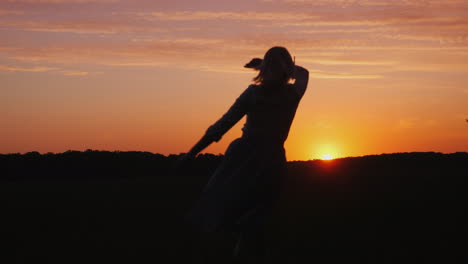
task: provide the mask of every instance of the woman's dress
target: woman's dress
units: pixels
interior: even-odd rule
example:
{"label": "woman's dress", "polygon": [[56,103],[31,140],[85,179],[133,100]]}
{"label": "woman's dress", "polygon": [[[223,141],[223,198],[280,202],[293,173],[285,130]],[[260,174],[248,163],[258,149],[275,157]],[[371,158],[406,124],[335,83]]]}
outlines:
{"label": "woman's dress", "polygon": [[189,221],[202,231],[237,230],[239,225],[254,221],[261,221],[270,210],[279,193],[282,180],[286,174],[286,159],[283,144],[286,139],[298,105],[305,89],[302,91],[292,84],[285,85],[267,84],[261,85],[250,85],[239,97],[224,116],[207,129],[205,136],[215,141],[219,141],[223,135],[245,115],[247,115],[247,119],[242,131],[242,136],[231,143],[227,149],[223,160],[205,187],[201,197],[189,213]]}

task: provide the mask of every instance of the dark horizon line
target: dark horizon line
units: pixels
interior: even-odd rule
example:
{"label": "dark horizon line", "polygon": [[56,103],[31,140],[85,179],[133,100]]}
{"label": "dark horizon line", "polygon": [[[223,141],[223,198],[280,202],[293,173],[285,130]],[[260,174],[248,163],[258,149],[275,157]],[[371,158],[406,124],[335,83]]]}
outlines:
{"label": "dark horizon line", "polygon": [[[63,152],[44,152],[42,153],[38,151],[31,151],[22,153],[18,152],[4,153],[0,153],[0,155],[44,155],[58,155],[67,153],[72,152],[78,152],[82,153],[91,152],[99,152],[122,153],[145,153],[153,155],[161,155],[165,157],[176,156],[186,154],[182,152],[178,154],[173,154],[173,153],[165,155],[166,154],[157,153],[149,151],[129,150],[125,151],[119,150],[98,150],[94,149],[78,150],[74,150],[70,149]],[[334,158],[332,159],[335,160],[349,158],[356,158],[372,156],[390,155],[403,154],[412,154],[423,153],[440,154],[447,155],[452,154],[463,153],[468,154],[468,151],[443,152],[433,151],[417,151],[409,152],[404,152],[383,153],[377,154],[367,154],[359,156],[350,156]],[[225,155],[221,153],[216,154],[210,153],[201,153],[198,155],[206,155],[221,156]],[[302,160],[288,160],[288,162],[300,161],[323,160],[319,158],[314,159]]]}

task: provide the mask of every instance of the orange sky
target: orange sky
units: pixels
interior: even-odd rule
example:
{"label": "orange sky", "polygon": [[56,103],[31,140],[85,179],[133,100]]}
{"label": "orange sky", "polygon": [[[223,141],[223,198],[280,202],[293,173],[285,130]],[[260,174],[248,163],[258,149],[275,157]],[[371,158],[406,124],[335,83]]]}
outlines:
{"label": "orange sky", "polygon": [[[267,49],[278,44],[287,47],[300,65],[311,70],[308,90],[300,105],[285,146],[288,160],[304,160],[319,158],[328,153],[336,157],[399,152],[422,151],[452,152],[468,150],[468,48],[468,0],[310,0],[167,1],[83,0],[0,0],[0,153],[38,151],[42,153],[92,149],[149,151],[165,154],[186,152],[203,134],[207,127],[219,118],[250,83],[254,73],[241,67],[253,57],[262,57]],[[243,120],[218,142],[209,147],[206,152],[223,154],[229,142],[241,134]]]}

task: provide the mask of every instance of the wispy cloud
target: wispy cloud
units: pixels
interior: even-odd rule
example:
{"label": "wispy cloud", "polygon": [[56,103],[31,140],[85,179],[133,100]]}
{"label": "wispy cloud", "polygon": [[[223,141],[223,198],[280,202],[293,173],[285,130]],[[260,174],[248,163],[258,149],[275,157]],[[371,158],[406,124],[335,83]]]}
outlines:
{"label": "wispy cloud", "polygon": [[114,66],[120,66],[139,67],[154,67],[167,66],[168,64],[169,63],[150,61],[143,61],[133,60],[129,62],[102,62],[103,65]]}
{"label": "wispy cloud", "polygon": [[[127,42],[106,44],[82,45],[74,44],[37,47],[20,47],[0,46],[0,56],[13,60],[28,62],[61,63],[65,65],[78,64],[85,64],[115,66],[167,66],[176,67],[189,63],[213,65],[222,60],[230,67],[230,63],[236,67],[239,63],[239,58],[249,59],[253,56],[262,56],[267,48],[277,44],[289,47],[301,63],[314,64],[319,64],[327,66],[392,66],[391,70],[427,71],[428,68],[437,71],[451,70],[463,63],[461,57],[454,57],[453,61],[448,61],[444,64],[417,60],[401,62],[402,57],[394,53],[418,52],[422,54],[429,51],[444,52],[468,52],[468,46],[464,45],[453,46],[401,45],[403,44],[381,45],[374,41],[342,39],[329,40],[323,39],[316,40],[310,39],[285,39],[280,43],[274,41],[279,37],[258,35],[260,36],[246,36],[242,39],[226,38],[206,38],[198,37],[160,38],[148,37],[132,38]],[[325,78],[357,78],[356,75],[317,72],[318,76]],[[380,78],[381,74],[359,75],[359,78]],[[395,52],[388,56],[379,51]],[[373,52],[379,52],[371,57],[365,55]]]}
{"label": "wispy cloud", "polygon": [[406,118],[402,118],[395,121],[394,122],[393,127],[393,131],[398,132],[407,132],[408,130],[417,129],[421,129],[434,128],[440,125],[440,121],[435,119],[424,119],[417,117],[408,117]]}
{"label": "wispy cloud", "polygon": [[414,24],[435,23],[455,23],[461,20],[459,17],[438,17],[422,15],[394,15],[390,14],[386,16],[388,17],[375,15],[370,16],[362,15],[331,15],[319,17],[316,19],[313,18],[305,20],[295,21],[291,20],[279,21],[272,21],[270,26],[282,26],[280,27],[293,26],[297,27],[336,26],[352,27],[359,26],[372,26],[395,25],[401,25],[406,26]]}
{"label": "wispy cloud", "polygon": [[418,61],[420,62],[416,62],[405,64],[401,64],[390,69],[393,71],[399,71],[426,72],[439,73],[443,72],[458,73],[464,73],[468,72],[468,64],[459,62],[445,63],[429,63],[422,61]]}
{"label": "wispy cloud", "polygon": [[17,3],[24,3],[39,4],[44,3],[61,4],[72,3],[76,4],[91,3],[115,3],[121,1],[119,0],[6,0],[6,2]]}
{"label": "wispy cloud", "polygon": [[416,118],[403,118],[398,120],[397,120],[393,127],[393,130],[399,131],[404,130],[412,129],[415,127],[416,123],[419,120]]}
{"label": "wispy cloud", "polygon": [[[423,24],[430,23],[431,25],[441,23],[458,23],[464,20],[464,17],[429,13],[423,13],[419,11],[407,11],[399,9],[393,10],[361,10],[357,9],[352,12],[338,12],[332,13],[321,10],[312,10],[304,12],[252,12],[246,11],[230,12],[208,11],[186,11],[164,12],[136,12],[131,14],[146,20],[155,21],[177,21],[181,22],[188,21],[201,21],[206,20],[227,21],[232,20],[258,22],[269,22],[267,23],[254,24],[255,26],[264,27],[270,26],[275,27],[282,26],[280,27],[293,26],[299,27],[336,26],[345,26],[349,27],[356,26],[402,25]],[[366,30],[361,28],[360,30]]]}
{"label": "wispy cloud", "polygon": [[23,11],[12,10],[8,10],[0,9],[0,16],[15,15],[22,15],[26,13]]}
{"label": "wispy cloud", "polygon": [[398,64],[398,62],[394,61],[373,61],[369,60],[351,59],[306,59],[305,61],[312,63],[315,63],[325,65],[352,65],[373,66],[385,66]]}
{"label": "wispy cloud", "polygon": [[457,5],[466,4],[466,0],[410,0],[412,1],[404,0],[276,0],[279,2],[294,4],[305,4],[314,6],[335,5],[343,7],[359,6],[370,7],[390,7],[394,6],[405,7],[419,7],[423,6],[444,5]]}
{"label": "wispy cloud", "polygon": [[180,11],[176,12],[139,12],[134,14],[146,20],[180,21],[207,20],[237,20],[260,21],[273,21],[278,20],[282,21],[287,20],[293,21],[309,19],[319,17],[312,14],[305,13],[283,12],[252,12],[248,11],[244,12],[227,12],[205,11]]}
{"label": "wispy cloud", "polygon": [[[292,32],[302,34],[346,34],[367,33],[375,33],[394,32],[398,32],[399,30],[398,28],[394,27],[378,27],[364,28],[358,27],[360,28],[344,28],[332,29],[326,28],[312,29],[292,30]],[[264,25],[257,25],[260,27],[264,27]]]}
{"label": "wispy cloud", "polygon": [[423,34],[416,33],[414,34],[396,34],[380,35],[383,37],[391,39],[404,40],[428,41],[433,41],[441,43],[454,44],[468,42],[468,34],[464,33],[454,34],[441,33]]}
{"label": "wispy cloud", "polygon": [[61,71],[58,71],[64,75],[69,76],[84,76],[89,75],[89,72],[80,71],[76,70],[65,70]]}
{"label": "wispy cloud", "polygon": [[310,77],[312,78],[327,79],[377,79],[384,78],[384,76],[380,75],[372,75],[344,73],[337,73],[314,70],[310,72]]}
{"label": "wispy cloud", "polygon": [[226,41],[225,39],[217,38],[187,38],[185,37],[173,39],[165,39],[149,37],[150,38],[133,38],[132,40],[133,42],[154,43],[159,43],[180,44],[187,44],[196,46],[197,45],[205,45],[218,44],[222,43]]}
{"label": "wispy cloud", "polygon": [[196,69],[203,71],[213,72],[230,73],[250,74],[252,74],[252,70],[245,69],[240,67],[235,67],[231,66],[231,67],[224,65],[217,65],[207,66],[205,65],[198,68]]}
{"label": "wispy cloud", "polygon": [[154,32],[170,32],[168,28],[157,27],[153,25],[130,25],[114,21],[104,21],[99,21],[2,21],[0,27],[9,28],[14,28],[19,30],[30,31],[55,32],[66,32],[84,34],[114,34],[118,33],[141,32],[149,33]]}
{"label": "wispy cloud", "polygon": [[318,46],[314,48],[319,49],[334,49],[338,48],[343,50],[366,51],[417,51],[421,52],[432,51],[446,52],[455,51],[468,51],[468,46],[424,46],[415,44],[399,45],[379,45],[373,44],[371,45],[352,45],[337,47],[333,46],[333,47],[326,48],[328,47]]}
{"label": "wispy cloud", "polygon": [[[394,66],[388,69],[415,70],[427,71],[419,61],[413,61],[399,68],[401,60],[381,53],[385,51],[396,53],[413,52],[425,53],[429,51],[448,52],[468,52],[467,39],[468,19],[458,13],[423,12],[411,7],[420,5],[423,1],[347,1],[343,0],[285,1],[278,0],[273,2],[325,5],[325,8],[305,8],[296,13],[289,9],[276,9],[271,5],[262,11],[212,11],[192,9],[179,11],[168,11],[163,8],[155,8],[142,11],[134,6],[128,10],[115,8],[102,12],[103,16],[83,15],[58,16],[51,19],[43,14],[28,17],[28,21],[21,18],[1,17],[0,28],[20,31],[35,31],[34,36],[41,36],[41,32],[74,33],[87,35],[64,35],[58,42],[51,43],[44,40],[51,35],[45,33],[38,45],[29,45],[21,40],[14,42],[2,40],[6,47],[0,47],[0,57],[23,62],[38,62],[55,65],[87,64],[113,66],[158,67],[162,66],[175,67],[184,64],[209,65],[201,70],[237,72],[238,58],[261,56],[266,49],[274,45],[286,46],[304,63],[323,65],[323,69],[343,69],[339,66],[364,66],[358,68],[377,69],[369,74],[339,73],[332,71],[315,72],[318,78],[363,79],[384,78],[383,68],[373,66]],[[83,0],[11,0],[12,3],[100,3],[103,1]],[[431,65],[430,70],[452,69],[451,65]],[[352,9],[328,8],[338,4],[354,5]],[[249,31],[239,30],[239,24],[250,24]],[[226,67],[215,67],[219,60],[226,61]],[[322,52],[329,55],[318,56],[305,54]],[[377,6],[392,5],[392,8],[373,8]],[[452,6],[463,2],[457,1],[448,1]],[[17,35],[25,36],[29,32],[21,32]],[[38,11],[49,12],[47,7]],[[435,5],[437,1],[425,1]],[[448,10],[445,4],[441,11]],[[285,30],[277,26],[290,27]],[[459,66],[461,61],[452,63]]]}
{"label": "wispy cloud", "polygon": [[31,66],[29,67],[13,65],[8,65],[0,64],[0,71],[19,72],[48,72],[66,75],[67,76],[85,76],[89,74],[89,72],[82,71],[76,70],[65,70],[57,67],[41,66]]}
{"label": "wispy cloud", "polygon": [[52,67],[25,67],[10,65],[0,65],[0,70],[12,71],[31,72],[45,72],[55,70],[58,68]]}

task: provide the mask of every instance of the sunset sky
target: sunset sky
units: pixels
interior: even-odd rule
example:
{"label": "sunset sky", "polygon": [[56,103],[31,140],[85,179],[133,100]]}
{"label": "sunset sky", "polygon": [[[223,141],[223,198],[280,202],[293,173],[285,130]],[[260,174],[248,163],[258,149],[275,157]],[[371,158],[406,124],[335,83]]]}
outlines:
{"label": "sunset sky", "polygon": [[[327,154],[338,157],[400,152],[427,151],[445,152],[468,151],[468,60],[468,0],[238,0],[234,1],[200,0],[0,0],[0,153],[49,152],[94,149],[101,150],[144,151],[166,154],[187,152],[211,124],[219,118],[250,83],[255,73],[242,67],[253,57],[262,57],[271,46],[285,46],[296,59],[296,63],[309,69],[310,77],[308,89],[300,104],[285,147],[288,160],[304,160],[320,158]],[[204,151],[216,154],[223,153],[230,142],[241,134],[242,120],[219,141]]]}

